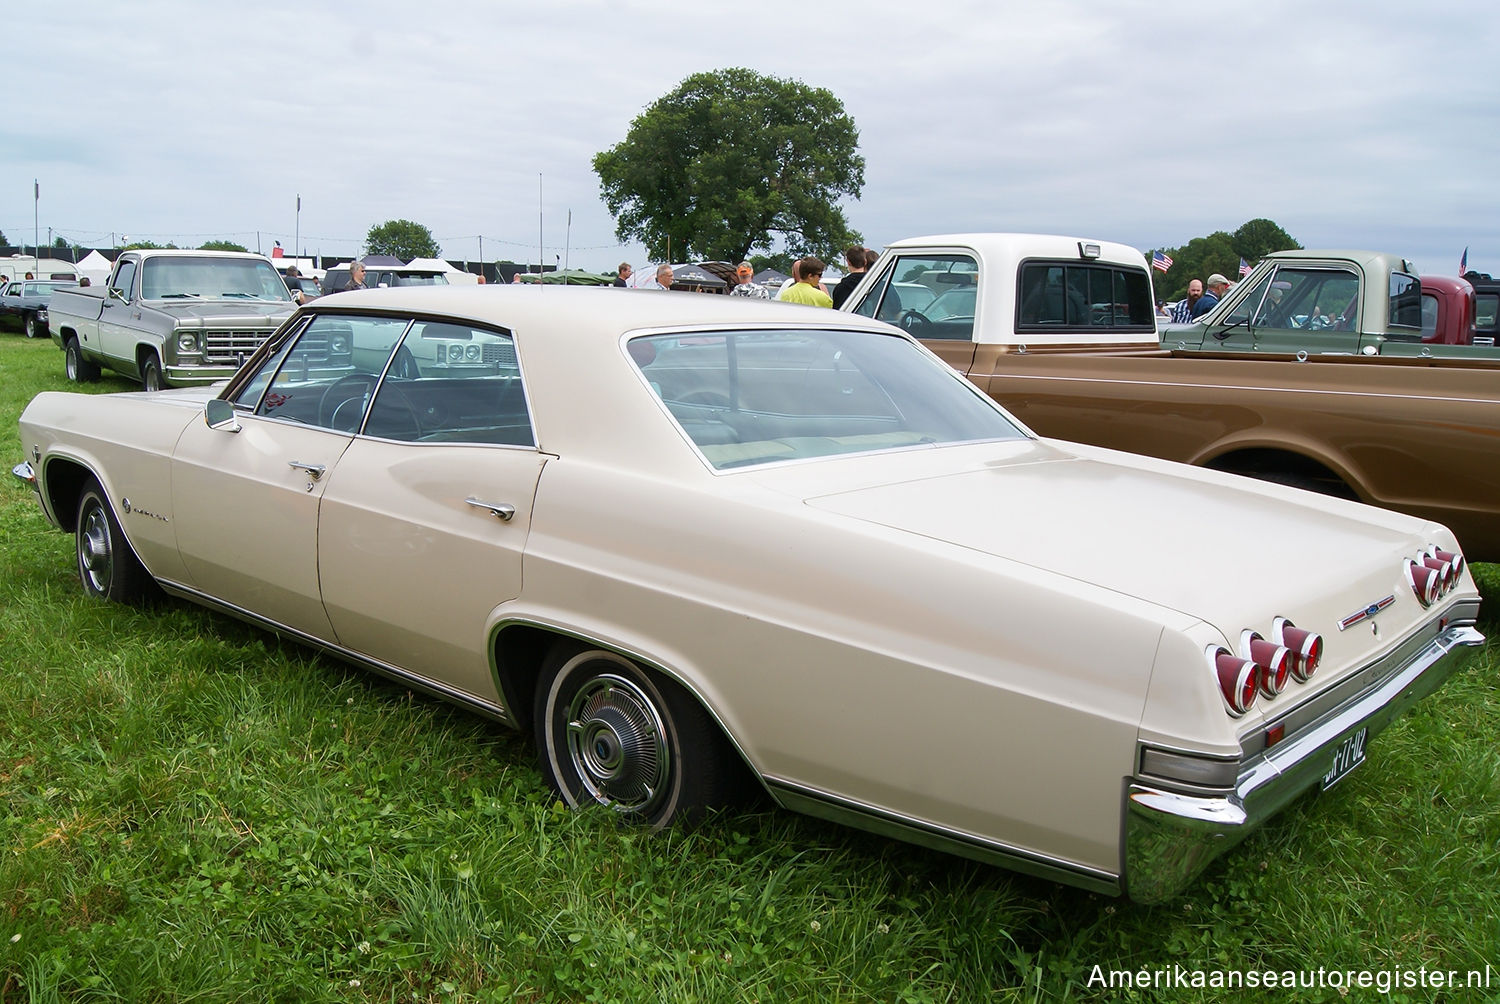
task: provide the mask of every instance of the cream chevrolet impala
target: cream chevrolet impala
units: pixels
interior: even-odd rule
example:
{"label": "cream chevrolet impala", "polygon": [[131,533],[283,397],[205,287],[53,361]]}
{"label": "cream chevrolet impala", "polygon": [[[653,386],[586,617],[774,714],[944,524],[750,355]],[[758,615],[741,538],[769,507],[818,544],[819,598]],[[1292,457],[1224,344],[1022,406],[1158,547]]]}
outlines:
{"label": "cream chevrolet impala", "polygon": [[149,394],[39,394],[21,418],[25,478],[51,521],[76,535],[78,572],[88,593],[127,602],[161,589],[239,616],[488,715],[535,738],[542,771],[570,805],[601,804],[653,826],[721,802],[750,778],[780,805],[1085,887],[1155,901],[1173,895],[1212,859],[1301,793],[1381,765],[1377,731],[1453,672],[1478,645],[1478,594],[1449,531],[1431,522],[1190,467],[1038,438],[899,330],[852,314],[724,297],[548,287],[378,289],[319,299],[295,315],[225,387]]}

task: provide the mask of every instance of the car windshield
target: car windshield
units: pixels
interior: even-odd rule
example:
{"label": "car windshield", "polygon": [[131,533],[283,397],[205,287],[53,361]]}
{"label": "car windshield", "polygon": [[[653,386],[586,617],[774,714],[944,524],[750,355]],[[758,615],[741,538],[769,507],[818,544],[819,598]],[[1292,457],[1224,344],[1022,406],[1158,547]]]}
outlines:
{"label": "car windshield", "polygon": [[447,276],[440,274],[413,274],[397,273],[394,278],[396,286],[444,285],[448,284]]}
{"label": "car windshield", "polygon": [[269,263],[251,258],[181,256],[153,256],[144,261],[142,277],[142,296],[147,299],[201,298],[206,299],[253,299],[284,302],[290,300],[290,294],[280,276]]}
{"label": "car windshield", "polygon": [[708,462],[719,470],[786,461],[892,449],[1023,438],[1020,428],[969,383],[903,337],[875,332],[809,329],[641,336],[628,342],[629,353],[653,391]]}

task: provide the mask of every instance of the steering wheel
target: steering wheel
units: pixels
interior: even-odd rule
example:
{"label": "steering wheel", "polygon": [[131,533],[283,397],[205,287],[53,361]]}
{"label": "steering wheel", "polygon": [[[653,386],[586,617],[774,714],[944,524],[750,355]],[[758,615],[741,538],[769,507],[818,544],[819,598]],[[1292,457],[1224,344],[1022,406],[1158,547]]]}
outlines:
{"label": "steering wheel", "polygon": [[357,431],[376,381],[375,374],[351,373],[340,378],[326,388],[319,401],[317,416],[319,425],[333,430],[353,433]]}
{"label": "steering wheel", "polygon": [[897,322],[898,326],[909,333],[915,335],[931,323],[929,319],[916,309],[907,309],[899,316]]}

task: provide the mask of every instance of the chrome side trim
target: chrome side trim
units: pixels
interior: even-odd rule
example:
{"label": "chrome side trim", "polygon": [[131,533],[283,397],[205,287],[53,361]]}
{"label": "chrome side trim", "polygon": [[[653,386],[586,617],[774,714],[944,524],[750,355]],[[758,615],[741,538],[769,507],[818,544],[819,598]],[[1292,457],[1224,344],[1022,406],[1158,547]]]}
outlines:
{"label": "chrome side trim", "polygon": [[1122,892],[1121,876],[1089,866],[1019,848],[871,806],[854,802],[780,778],[766,777],[765,781],[780,804],[789,810],[933,849],[1056,882],[1110,895],[1118,895]]}
{"label": "chrome side trim", "polygon": [[1486,639],[1471,626],[1451,626],[1429,640],[1401,666],[1372,689],[1357,694],[1296,735],[1249,760],[1241,770],[1233,791],[1223,795],[1191,795],[1158,788],[1140,779],[1126,783],[1123,885],[1131,898],[1144,904],[1170,899],[1190,883],[1207,865],[1299,796],[1318,785],[1330,766],[1330,760],[1345,738],[1363,729],[1372,737],[1434,690],[1472,658]]}
{"label": "chrome side trim", "polygon": [[436,682],[393,665],[352,651],[267,618],[183,584],[164,579],[158,579],[159,586],[168,594],[202,605],[324,652],[434,697],[462,706],[513,728],[517,725],[504,705],[489,702],[470,694],[446,687]]}

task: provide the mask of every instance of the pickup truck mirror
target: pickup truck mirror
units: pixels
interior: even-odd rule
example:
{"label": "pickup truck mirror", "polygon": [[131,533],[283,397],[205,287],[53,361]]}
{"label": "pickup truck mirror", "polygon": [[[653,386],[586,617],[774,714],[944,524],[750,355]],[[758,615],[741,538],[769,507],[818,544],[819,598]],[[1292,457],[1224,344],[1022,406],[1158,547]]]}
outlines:
{"label": "pickup truck mirror", "polygon": [[232,433],[238,433],[241,429],[233,406],[227,401],[215,398],[207,402],[204,409],[205,421],[209,428],[218,431],[226,431]]}
{"label": "pickup truck mirror", "polygon": [[110,286],[107,290],[107,295],[126,303],[126,294],[118,287]]}

